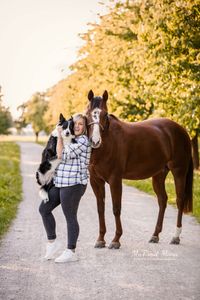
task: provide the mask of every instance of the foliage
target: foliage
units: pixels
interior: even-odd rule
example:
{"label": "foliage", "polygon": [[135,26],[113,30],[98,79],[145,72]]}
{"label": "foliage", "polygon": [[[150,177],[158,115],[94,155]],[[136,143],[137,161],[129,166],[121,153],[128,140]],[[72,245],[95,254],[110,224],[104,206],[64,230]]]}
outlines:
{"label": "foliage", "polygon": [[71,88],[70,82],[72,74],[66,79],[61,81],[56,85],[51,88],[50,87],[46,93],[46,96],[50,99],[48,103],[48,109],[45,114],[44,117],[46,124],[48,124],[50,131],[58,122],[59,118],[59,114],[62,113],[65,117],[69,117],[74,113],[76,112],[76,109],[72,102],[72,99],[76,99],[76,96]]}
{"label": "foliage", "polygon": [[176,1],[170,0],[157,0],[123,1],[110,1],[110,11],[105,15],[100,17],[99,23],[91,24],[89,30],[80,36],[85,43],[79,51],[79,58],[76,63],[71,66],[72,74],[49,90],[49,107],[47,113],[49,120],[55,124],[60,111],[64,111],[67,116],[76,111],[83,111],[87,104],[87,94],[90,89],[94,90],[96,95],[101,95],[106,88],[110,94],[109,111],[124,119],[131,121],[143,120],[152,116],[163,116],[172,118],[187,128],[192,137],[198,132],[200,125],[200,109],[199,86],[200,67],[199,63],[200,33],[200,0],[180,0]]}
{"label": "foliage", "polygon": [[9,134],[9,129],[12,125],[12,118],[10,112],[7,108],[0,106],[0,134]]}
{"label": "foliage", "polygon": [[2,97],[3,95],[1,93],[1,86],[0,89],[0,134],[7,134],[9,133],[9,129],[12,125],[12,119],[9,109],[4,106],[3,107],[2,101]]}
{"label": "foliage", "polygon": [[20,133],[22,129],[23,128],[27,125],[28,125],[26,121],[24,116],[26,108],[26,103],[24,103],[17,107],[17,108],[20,112],[21,110],[21,114],[20,116],[16,121],[15,119],[14,125],[15,123],[15,128],[16,128],[18,133],[20,134]]}
{"label": "foliage", "polygon": [[19,146],[12,142],[0,142],[0,201],[0,238],[8,227],[12,220],[16,214],[18,204],[21,199],[22,195],[22,183],[20,173],[20,155]]}
{"label": "foliage", "polygon": [[[79,111],[83,111],[87,105],[87,93],[92,88],[96,95],[101,95],[106,88],[109,93],[109,111],[128,121],[138,121],[153,117],[168,117],[174,120],[187,129],[192,139],[197,138],[200,131],[200,87],[199,83],[200,73],[200,0],[158,0],[118,1],[110,1],[110,11],[105,15],[100,17],[99,23],[90,24],[90,28],[86,33],[81,35],[84,44],[79,51],[79,59],[71,66],[72,74],[51,89],[49,99],[49,107],[47,113],[49,122],[56,123],[60,111],[64,111],[66,115]],[[194,149],[194,157],[198,156],[197,149]],[[198,164],[194,166],[198,168]]]}
{"label": "foliage", "polygon": [[142,36],[148,50],[148,56],[151,62],[150,69],[153,75],[152,79],[156,83],[152,85],[151,91],[156,102],[156,107],[162,116],[168,116],[183,125],[188,130],[193,138],[200,128],[200,90],[199,86],[200,70],[199,58],[200,40],[200,1],[195,1],[191,0],[187,1],[179,0],[180,1],[164,0],[154,0],[148,1],[148,5],[142,13],[146,23]]}

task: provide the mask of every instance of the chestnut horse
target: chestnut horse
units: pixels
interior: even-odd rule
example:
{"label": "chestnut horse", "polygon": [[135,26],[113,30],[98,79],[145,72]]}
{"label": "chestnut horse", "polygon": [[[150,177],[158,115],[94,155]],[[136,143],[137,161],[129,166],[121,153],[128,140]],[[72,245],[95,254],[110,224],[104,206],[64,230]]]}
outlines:
{"label": "chestnut horse", "polygon": [[89,167],[90,175],[90,182],[97,200],[97,204],[99,219],[99,235],[95,247],[105,247],[105,243],[104,237],[106,230],[104,211],[105,211],[105,182],[109,183],[112,199],[113,209],[113,213],[115,217],[116,227],[115,236],[108,248],[120,248],[120,238],[122,234],[122,227],[120,218],[121,208],[122,184],[122,179],[126,179],[137,180],[152,177],[153,188],[158,198],[159,210],[156,227],[154,232],[149,242],[157,243],[159,240],[159,234],[162,230],[163,220],[167,202],[167,196],[165,188],[165,179],[170,170],[174,178],[178,211],[176,232],[171,242],[173,244],[179,244],[182,225],[182,216],[183,212],[192,212],[192,206],[193,166],[191,152],[191,144],[190,139],[186,131],[178,124],[166,118],[151,119],[140,122],[130,123],[121,121],[113,115],[107,113],[107,104],[108,94],[106,90],[101,97],[95,97],[91,90],[88,95],[89,103],[86,114],[88,125],[89,136],[93,148]]}

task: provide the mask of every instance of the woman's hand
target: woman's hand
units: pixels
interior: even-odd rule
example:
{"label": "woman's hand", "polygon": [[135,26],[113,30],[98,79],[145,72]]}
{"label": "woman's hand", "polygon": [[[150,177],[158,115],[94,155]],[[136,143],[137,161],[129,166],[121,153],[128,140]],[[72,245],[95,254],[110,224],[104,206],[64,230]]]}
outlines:
{"label": "woman's hand", "polygon": [[62,131],[63,131],[62,126],[58,125],[57,125],[56,129],[57,127],[58,137],[56,151],[57,151],[57,155],[58,159],[61,159],[62,157],[62,152],[64,145],[63,146]]}

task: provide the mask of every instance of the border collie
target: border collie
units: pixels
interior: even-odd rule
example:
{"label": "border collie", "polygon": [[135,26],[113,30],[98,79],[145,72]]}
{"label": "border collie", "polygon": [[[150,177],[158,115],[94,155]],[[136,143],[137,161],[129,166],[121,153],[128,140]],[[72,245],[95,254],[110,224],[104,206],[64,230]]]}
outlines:
{"label": "border collie", "polygon": [[[45,203],[49,201],[48,194],[48,192],[54,184],[53,182],[53,178],[55,171],[61,160],[62,159],[58,159],[56,154],[57,138],[58,134],[57,133],[57,129],[55,128],[51,134],[48,141],[46,146],[42,153],[42,159],[38,169],[36,173],[36,179],[38,184],[41,185],[39,192],[39,196]],[[62,126],[63,131],[62,132],[63,141],[64,145],[66,145],[72,142],[74,143],[76,142],[74,138],[74,124],[73,117],[69,118],[71,119],[66,120],[62,114],[60,114],[58,126]]]}

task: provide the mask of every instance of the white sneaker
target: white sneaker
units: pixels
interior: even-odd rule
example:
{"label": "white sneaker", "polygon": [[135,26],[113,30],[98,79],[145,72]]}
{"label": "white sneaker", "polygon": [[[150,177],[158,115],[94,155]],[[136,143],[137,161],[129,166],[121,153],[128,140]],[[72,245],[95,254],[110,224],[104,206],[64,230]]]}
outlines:
{"label": "white sneaker", "polygon": [[48,260],[53,259],[56,253],[60,248],[61,245],[60,244],[58,241],[53,241],[55,242],[48,242],[46,248],[46,253],[44,257],[45,260]]}
{"label": "white sneaker", "polygon": [[78,260],[77,254],[71,250],[69,249],[65,249],[67,250],[64,250],[62,254],[58,257],[55,260],[56,263],[62,263],[76,261]]}

